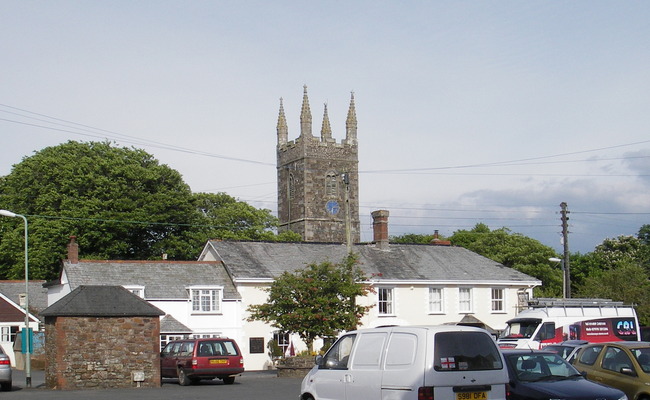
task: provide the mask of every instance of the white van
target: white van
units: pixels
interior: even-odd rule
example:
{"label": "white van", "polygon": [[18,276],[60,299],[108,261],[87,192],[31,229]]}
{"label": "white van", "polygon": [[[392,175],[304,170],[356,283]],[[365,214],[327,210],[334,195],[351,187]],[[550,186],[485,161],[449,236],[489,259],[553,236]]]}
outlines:
{"label": "white van", "polygon": [[505,400],[508,375],[503,358],[492,336],[486,331],[479,328],[463,326],[442,325],[438,326],[397,326],[358,330],[347,333],[338,339],[325,355],[316,357],[316,365],[302,381],[300,400],[434,400],[481,400],[494,399]]}

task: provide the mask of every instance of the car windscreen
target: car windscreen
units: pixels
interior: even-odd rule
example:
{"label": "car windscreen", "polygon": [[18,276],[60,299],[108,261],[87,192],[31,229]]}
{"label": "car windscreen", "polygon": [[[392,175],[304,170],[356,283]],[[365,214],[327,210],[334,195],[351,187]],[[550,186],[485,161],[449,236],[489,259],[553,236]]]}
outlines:
{"label": "car windscreen", "polygon": [[438,371],[465,371],[488,370],[502,369],[503,367],[500,355],[497,347],[493,339],[486,333],[480,332],[464,331],[462,332],[440,332],[435,335],[434,358],[434,369]]}

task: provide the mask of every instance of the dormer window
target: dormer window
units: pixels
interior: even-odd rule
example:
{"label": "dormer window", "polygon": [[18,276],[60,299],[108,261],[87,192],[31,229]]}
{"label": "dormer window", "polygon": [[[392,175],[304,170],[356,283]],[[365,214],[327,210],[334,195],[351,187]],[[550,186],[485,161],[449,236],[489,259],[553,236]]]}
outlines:
{"label": "dormer window", "polygon": [[123,287],[139,297],[144,299],[145,297],[145,287],[140,285],[124,285]]}
{"label": "dormer window", "polygon": [[192,313],[221,313],[221,306],[223,287],[190,287],[190,298],[192,306]]}

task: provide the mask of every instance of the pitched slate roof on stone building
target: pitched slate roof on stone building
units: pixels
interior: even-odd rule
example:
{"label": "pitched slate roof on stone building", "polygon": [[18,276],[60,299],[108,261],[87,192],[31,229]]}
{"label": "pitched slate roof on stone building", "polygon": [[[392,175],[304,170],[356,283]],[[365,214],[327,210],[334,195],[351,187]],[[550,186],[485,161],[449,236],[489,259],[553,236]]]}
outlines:
{"label": "pitched slate roof on stone building", "polygon": [[[439,282],[452,281],[509,281],[534,285],[541,284],[537,279],[470,251],[460,247],[427,245],[392,244],[386,249],[379,249],[376,245],[360,244],[353,246],[353,252],[359,255],[360,266],[367,276],[379,281],[404,281],[409,282],[435,281]],[[206,246],[201,256],[202,260],[209,257],[208,253],[225,264],[235,281],[252,280],[273,280],[285,271],[292,272],[313,263],[329,262],[340,263],[347,256],[347,246],[340,244],[320,243],[248,242],[211,240]]]}
{"label": "pitched slate roof on stone building", "polygon": [[164,312],[121,286],[89,286],[83,285],[78,287],[40,313],[43,317],[56,316],[71,316],[82,317],[86,316],[99,317],[144,316],[158,317],[165,314]]}
{"label": "pitched slate roof on stone building", "polygon": [[241,298],[228,274],[221,263],[216,262],[174,261],[122,261],[80,260],[75,263],[65,260],[63,264],[63,271],[70,284],[71,291],[82,285],[97,285],[144,286],[144,297],[149,300],[162,299],[188,299],[187,287],[192,286],[224,286],[223,299],[225,300]]}

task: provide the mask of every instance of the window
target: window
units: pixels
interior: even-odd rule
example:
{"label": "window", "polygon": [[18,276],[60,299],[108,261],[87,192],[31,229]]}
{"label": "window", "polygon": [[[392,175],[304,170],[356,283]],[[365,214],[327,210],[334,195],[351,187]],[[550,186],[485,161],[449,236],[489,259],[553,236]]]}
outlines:
{"label": "window", "polygon": [[356,335],[350,335],[344,336],[333,345],[324,356],[323,361],[319,365],[319,369],[348,369],[348,364],[349,358]]}
{"label": "window", "polygon": [[281,351],[283,355],[286,354],[288,347],[289,349],[290,343],[289,334],[283,332],[277,331],[273,333],[273,339]]}
{"label": "window", "polygon": [[436,333],[434,339],[434,369],[437,371],[465,371],[494,370],[503,368],[499,351],[492,337],[486,333],[480,332],[444,332]]}
{"label": "window", "polygon": [[295,182],[293,174],[289,174],[288,185],[288,195],[289,199],[293,199],[295,195]]}
{"label": "window", "polygon": [[467,313],[472,312],[472,288],[459,288],[459,312],[463,313]]}
{"label": "window", "polygon": [[4,326],[0,327],[0,342],[14,342],[16,337],[16,335],[19,330],[18,326]]}
{"label": "window", "polygon": [[188,335],[183,334],[179,333],[180,334],[161,334],[160,338],[161,348],[162,349],[164,349],[169,342],[176,340],[180,340],[188,338]]}
{"label": "window", "polygon": [[504,290],[499,288],[492,288],[491,291],[491,298],[492,296],[491,304],[491,308],[492,312],[503,312],[504,310]]}
{"label": "window", "polygon": [[325,185],[326,189],[326,196],[329,198],[334,198],[338,197],[338,174],[334,171],[329,171],[326,175]]}
{"label": "window", "polygon": [[194,313],[220,313],[221,311],[220,304],[221,306],[222,288],[190,288],[191,295],[192,311]]}
{"label": "window", "polygon": [[393,292],[393,288],[378,288],[378,303],[379,315],[394,315],[394,310],[393,305],[394,299]]}
{"label": "window", "polygon": [[602,363],[602,368],[608,370],[617,372],[621,372],[621,368],[632,368],[632,363],[628,355],[622,350],[618,348],[614,347],[607,347]]}
{"label": "window", "polygon": [[443,313],[443,289],[439,288],[429,287],[429,313]]}
{"label": "window", "polygon": [[144,286],[136,285],[125,285],[124,288],[141,298],[144,298],[145,296]]}

